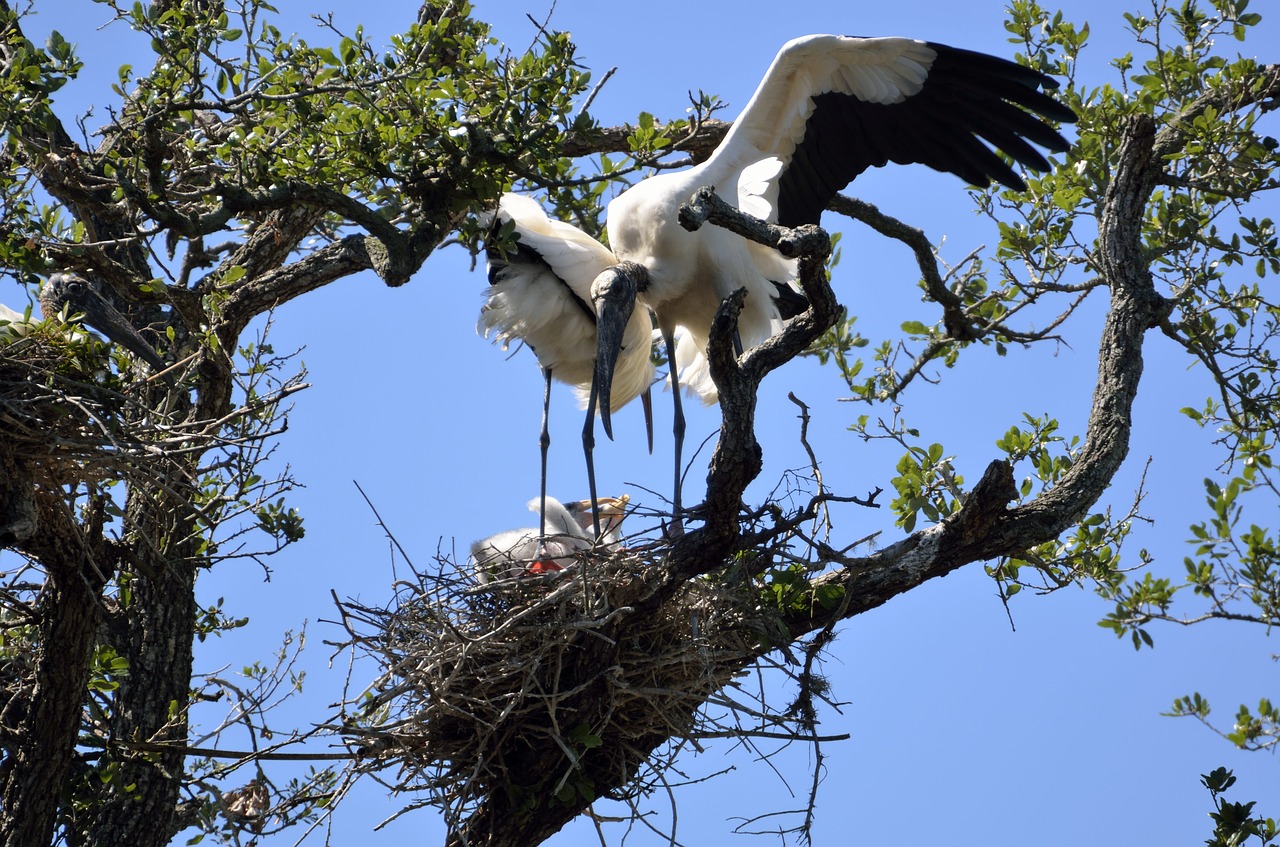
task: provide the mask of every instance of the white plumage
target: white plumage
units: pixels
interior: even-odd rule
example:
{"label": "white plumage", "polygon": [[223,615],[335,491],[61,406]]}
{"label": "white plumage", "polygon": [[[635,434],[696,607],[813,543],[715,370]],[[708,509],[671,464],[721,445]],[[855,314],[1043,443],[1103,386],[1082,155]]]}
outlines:
{"label": "white plumage", "polygon": [[29,335],[33,324],[32,315],[28,312],[19,312],[0,303],[0,344],[6,344]]}
{"label": "white plumage", "polygon": [[[592,527],[593,519],[590,499],[563,504],[554,498],[547,497],[545,514],[547,533],[542,540],[536,528],[508,530],[475,542],[471,545],[471,566],[478,582],[484,585],[494,580],[565,569],[575,563],[579,553],[592,548]],[[603,535],[597,548],[606,551],[616,550],[621,544],[621,524],[625,518],[629,495],[616,498],[605,498],[598,503]],[[528,503],[530,511],[539,512],[540,499],[536,498]]]}
{"label": "white plumage", "polygon": [[[727,202],[759,218],[790,227],[816,222],[835,194],[863,170],[889,163],[922,163],[983,187],[994,181],[1019,191],[1026,187],[1021,177],[985,141],[1028,169],[1046,171],[1050,164],[1030,143],[1061,152],[1069,145],[1046,121],[1074,121],[1074,113],[1038,90],[1057,86],[1053,79],[1000,58],[911,39],[810,35],[785,44],[730,130],[708,160],[682,171],[657,174],[631,187],[608,205],[607,219],[611,251],[592,247],[593,263],[572,264],[562,258],[587,236],[562,223],[538,233],[531,263],[541,258],[570,289],[586,291],[607,272],[612,259],[637,289],[636,305],[617,313],[597,309],[597,331],[634,320],[634,312],[654,311],[676,378],[709,403],[717,399],[704,356],[711,322],[722,299],[741,287],[748,292],[738,326],[740,344],[747,347],[764,340],[804,306],[794,282],[796,267],[775,252],[712,225],[689,233],[678,224],[678,210],[702,186],[711,186]],[[678,522],[680,458],[683,421],[678,389],[675,394],[677,483],[674,503]],[[594,376],[601,396],[608,396],[612,354],[601,345],[597,357],[605,363]],[[516,206],[509,194],[502,202],[507,209]],[[614,383],[626,398],[625,382]],[[601,411],[608,432],[608,408]]]}
{"label": "white plumage", "polygon": [[[720,302],[740,286],[748,290],[738,329],[744,346],[756,345],[778,329],[783,318],[776,301],[776,285],[795,279],[795,265],[773,251],[712,226],[690,233],[676,223],[678,209],[702,186],[713,186],[722,199],[759,218],[789,226],[816,222],[830,199],[863,169],[891,162],[923,162],[986,186],[993,178],[1015,188],[1025,187],[1020,178],[973,135],[993,136],[1026,165],[1046,170],[1049,164],[1016,134],[1020,130],[1047,147],[1065,149],[1065,141],[1023,109],[1023,105],[1063,121],[1072,119],[1070,111],[1036,91],[1036,85],[1055,84],[1039,74],[1000,59],[904,38],[856,38],[813,34],[785,44],[729,132],[708,160],[681,172],[658,174],[635,185],[608,205],[609,242],[616,257],[645,265],[650,279],[642,301],[654,311],[665,336],[681,329],[677,358],[682,383],[709,402],[716,400],[703,355],[712,318]],[[941,79],[930,74],[941,56]]]}
{"label": "white plumage", "polygon": [[[479,328],[487,336],[492,333],[504,345],[521,340],[532,348],[541,366],[555,379],[573,386],[584,409],[588,400],[596,361],[597,335],[591,287],[597,276],[619,263],[608,248],[570,224],[550,218],[536,201],[510,192],[502,197],[497,215],[499,223],[511,222],[519,236],[517,252],[505,256],[498,254],[490,255],[490,285],[480,316]],[[652,325],[645,309],[636,309],[627,319],[612,385],[611,411],[615,411],[647,390],[655,376],[651,359]]]}
{"label": "white plumage", "polygon": [[[505,346],[515,339],[530,345],[544,373],[544,410],[541,435],[541,500],[546,501],[547,458],[550,441],[548,418],[551,383],[554,378],[574,386],[588,412],[582,436],[591,500],[597,499],[594,466],[594,418],[598,404],[610,436],[609,413],[638,396],[645,396],[646,422],[649,426],[648,390],[653,378],[651,321],[647,309],[634,309],[636,289],[611,251],[574,226],[549,218],[534,200],[507,193],[488,222],[497,232],[509,227],[518,237],[514,247],[492,240],[487,249],[490,284],[479,322],[486,337],[492,331]],[[598,375],[605,359],[599,352],[608,349],[611,374],[602,396],[597,397]],[[614,316],[602,329],[601,314]],[[547,515],[540,514],[540,529],[545,529]]]}

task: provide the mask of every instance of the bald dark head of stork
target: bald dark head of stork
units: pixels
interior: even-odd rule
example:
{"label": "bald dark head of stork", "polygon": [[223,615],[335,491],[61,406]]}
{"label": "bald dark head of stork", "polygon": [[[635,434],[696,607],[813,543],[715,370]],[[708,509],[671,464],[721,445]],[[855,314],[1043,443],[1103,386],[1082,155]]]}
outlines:
{"label": "bald dark head of stork", "polygon": [[159,373],[168,367],[155,351],[139,334],[126,317],[108,302],[93,283],[76,273],[55,273],[48,278],[40,293],[40,301],[43,314],[47,320],[63,313],[67,319],[82,313],[84,322],[101,332],[111,341],[124,347],[145,361]]}
{"label": "bald dark head of stork", "polygon": [[615,368],[622,348],[628,325],[633,316],[637,295],[647,289],[649,277],[646,267],[636,262],[624,261],[606,269],[595,278],[590,287],[590,295],[596,319],[597,347],[594,368],[593,390],[596,394],[602,424],[607,436],[612,439],[611,422],[611,390]]}

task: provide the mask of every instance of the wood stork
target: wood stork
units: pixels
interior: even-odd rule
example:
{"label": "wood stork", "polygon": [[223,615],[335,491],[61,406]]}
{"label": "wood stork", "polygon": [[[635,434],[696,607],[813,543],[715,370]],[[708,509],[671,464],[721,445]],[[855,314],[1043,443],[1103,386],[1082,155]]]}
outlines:
{"label": "wood stork", "polygon": [[[528,502],[528,508],[540,514],[541,527],[505,531],[475,542],[471,546],[472,569],[479,583],[486,584],[494,580],[563,570],[573,563],[575,554],[592,548],[594,542],[598,548],[611,552],[621,545],[621,525],[626,516],[629,494],[615,498],[602,498],[594,508],[591,500],[575,501],[563,504],[554,498],[542,496]],[[601,524],[603,535],[590,534],[597,519]]]}
{"label": "wood stork", "polygon": [[[599,399],[595,391],[598,348],[609,348],[615,365],[603,405],[605,413],[615,411],[639,395],[645,399],[646,423],[650,423],[648,390],[655,374],[651,359],[652,325],[646,309],[634,310],[635,291],[615,257],[602,244],[572,225],[549,218],[536,201],[510,193],[502,198],[494,223],[496,237],[507,227],[519,237],[513,248],[503,249],[498,237],[492,238],[487,250],[489,285],[478,326],[487,337],[492,331],[504,346],[515,340],[526,342],[538,358],[545,380],[541,438],[541,501],[546,502],[547,453],[550,441],[548,418],[551,382],[553,378],[574,386],[588,414],[582,435],[591,497],[596,498],[593,456],[595,412]],[[597,315],[602,309],[620,317],[598,332]],[[546,509],[540,509],[540,529],[546,529]],[[593,523],[597,537],[603,528]]]}
{"label": "wood stork", "polygon": [[[777,330],[798,293],[784,287],[796,276],[795,265],[774,252],[715,226],[688,232],[677,223],[678,209],[702,186],[712,186],[725,201],[757,217],[789,227],[816,222],[836,193],[870,166],[921,163],[984,188],[994,182],[1022,191],[1026,183],[996,150],[1027,168],[1043,172],[1051,165],[1032,145],[1064,152],[1070,145],[1048,122],[1074,122],[1072,111],[1039,90],[1058,87],[1052,78],[997,57],[908,38],[863,38],[812,34],[785,43],[727,135],[706,161],[682,171],[655,175],[631,187],[608,205],[607,220],[614,276],[622,275],[638,292],[637,302],[653,311],[667,349],[675,408],[675,530],[679,531],[681,454],[684,429],[679,382],[711,403],[717,399],[704,355],[712,319],[722,299],[741,287],[748,292],[738,324],[738,344],[755,345]],[[605,346],[633,316],[633,308],[620,300],[603,302],[596,314],[599,340],[595,378],[605,430],[613,403],[609,394],[616,352]],[[553,268],[576,291],[590,288],[589,267]],[[555,244],[542,244],[540,254],[555,250]],[[560,228],[547,236],[569,238]]]}
{"label": "wood stork", "polygon": [[[76,273],[56,273],[51,275],[41,289],[39,297],[43,317],[48,320],[63,314],[67,319],[82,313],[84,322],[101,332],[113,342],[119,344],[144,360],[159,373],[167,367],[151,346],[141,337],[129,321],[102,296],[95,285]],[[12,341],[30,334],[31,320],[30,311],[19,312],[0,304],[0,341]]]}

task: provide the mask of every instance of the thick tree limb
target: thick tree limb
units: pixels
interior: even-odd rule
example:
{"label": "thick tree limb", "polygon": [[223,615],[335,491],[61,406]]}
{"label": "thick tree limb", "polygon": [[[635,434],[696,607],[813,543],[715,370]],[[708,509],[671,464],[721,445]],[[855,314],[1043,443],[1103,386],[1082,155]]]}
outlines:
{"label": "thick tree limb", "polygon": [[[628,139],[635,130],[632,126],[621,126],[597,128],[586,134],[571,134],[566,138],[562,147],[563,155],[570,157],[578,157],[604,153],[631,153]],[[673,150],[689,153],[695,163],[705,160],[715,149],[731,127],[732,123],[711,118],[700,123],[693,134],[677,142]],[[655,130],[661,132],[666,128],[658,125]]]}
{"label": "thick tree limb", "polygon": [[31,689],[9,700],[0,714],[5,757],[0,772],[0,846],[15,847],[50,843],[64,785],[70,774],[81,716],[81,705],[90,672],[91,658],[101,615],[101,590],[113,572],[98,525],[82,532],[59,492],[38,491],[37,496],[42,531],[23,545],[47,567],[48,579],[37,610],[39,638]]}
{"label": "thick tree limb", "polygon": [[[852,618],[934,577],[943,576],[968,563],[1013,555],[1049,541],[1085,517],[1113,479],[1129,450],[1133,405],[1143,368],[1142,345],[1146,332],[1166,316],[1170,304],[1157,294],[1142,252],[1141,229],[1145,207],[1159,173],[1153,159],[1154,123],[1149,116],[1136,116],[1127,127],[1112,180],[1105,195],[1100,224],[1099,252],[1103,279],[1111,291],[1111,307],[1105,319],[1099,350],[1099,372],[1086,438],[1073,465],[1058,485],[1028,503],[1006,510],[1006,505],[1016,497],[1011,467],[1004,461],[993,462],[955,515],[936,526],[923,530],[815,581],[815,586],[842,585],[848,594],[840,614]],[[825,616],[804,613],[788,620],[794,638],[824,626]]]}
{"label": "thick tree limb", "polygon": [[709,188],[700,189],[681,215],[681,224],[690,230],[710,222],[800,259],[800,282],[809,301],[809,309],[786,324],[784,331],[736,358],[732,340],[745,292],[740,291],[723,303],[713,322],[708,352],[711,374],[718,388],[723,418],[720,436],[710,463],[705,501],[701,508],[704,526],[677,540],[667,559],[665,586],[649,602],[660,601],[685,580],[717,568],[738,537],[743,490],[761,471],[762,453],[754,434],[756,398],[760,382],[769,373],[794,358],[837,321],[840,308],[825,276],[825,260],[830,250],[829,236],[816,226],[791,230],[751,218],[723,201]]}

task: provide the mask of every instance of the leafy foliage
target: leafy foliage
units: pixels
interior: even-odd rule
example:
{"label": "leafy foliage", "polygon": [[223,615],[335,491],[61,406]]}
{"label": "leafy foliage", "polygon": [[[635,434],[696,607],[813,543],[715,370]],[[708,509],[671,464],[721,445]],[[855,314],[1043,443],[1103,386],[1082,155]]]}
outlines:
{"label": "leafy foliage", "polygon": [[[390,285],[404,284],[434,250],[454,237],[472,247],[484,235],[474,214],[515,184],[546,197],[563,216],[599,237],[603,200],[647,170],[679,166],[721,104],[708,94],[693,97],[689,119],[662,120],[647,112],[612,136],[589,117],[591,75],[577,63],[569,35],[544,29],[527,52],[506,50],[465,3],[424,3],[415,22],[379,50],[361,29],[342,33],[330,17],[316,40],[284,35],[267,1],[104,3],[122,25],[147,36],[150,54],[116,71],[117,108],[95,146],[73,140],[56,116],[57,91],[84,70],[71,44],[55,32],[41,48],[21,36],[21,17],[0,0],[0,273],[29,285],[51,269],[77,268],[102,278],[175,366],[175,387],[133,386],[126,357],[109,364],[98,342],[61,336],[50,324],[4,350],[16,359],[38,346],[52,357],[37,386],[61,392],[69,381],[113,398],[111,442],[61,465],[35,487],[87,556],[68,572],[64,550],[37,550],[6,587],[0,654],[5,710],[36,690],[33,652],[52,649],[57,624],[78,618],[59,591],[91,585],[81,648],[64,661],[80,673],[72,682],[77,750],[62,744],[58,827],[67,842],[134,843],[109,823],[121,809],[164,808],[144,836],[162,842],[187,825],[219,843],[237,843],[324,817],[378,752],[361,748],[350,770],[324,766],[277,784],[260,764],[262,747],[301,735],[275,729],[266,716],[304,683],[292,641],[270,663],[248,661],[236,679],[190,680],[190,642],[244,625],[232,611],[194,604],[195,573],[238,557],[258,562],[305,536],[305,521],[287,497],[293,479],[265,472],[300,373],[262,337],[245,339],[251,320],[339,278],[371,268]],[[1277,143],[1257,128],[1279,85],[1275,70],[1226,52],[1261,20],[1246,0],[1164,3],[1125,17],[1137,49],[1112,61],[1114,84],[1082,83],[1090,32],[1030,0],[1012,0],[1008,32],[1029,65],[1066,81],[1059,95],[1080,117],[1077,144],[1023,194],[993,189],[972,196],[1000,238],[994,250],[947,258],[919,231],[896,235],[916,248],[924,306],[885,338],[863,338],[849,313],[808,352],[835,369],[861,409],[852,436],[886,441],[899,450],[889,507],[906,555],[926,538],[984,562],[1006,602],[1023,590],[1091,584],[1113,609],[1100,624],[1139,647],[1154,645],[1151,623],[1222,618],[1273,625],[1280,608],[1272,453],[1280,427],[1276,360],[1280,310],[1269,285],[1280,272],[1280,241],[1265,201],[1278,184]],[[1110,297],[1103,221],[1133,117],[1153,117],[1156,185],[1140,215],[1141,258],[1149,267],[1152,345],[1182,355],[1213,393],[1185,397],[1183,412],[1220,451],[1221,468],[1205,482],[1205,518],[1191,524],[1183,573],[1156,572],[1147,551],[1124,550],[1140,515],[1141,489],[1128,507],[1081,506],[1033,543],[973,553],[1015,509],[1043,504],[1076,479],[1098,434],[1066,432],[1057,409],[1015,418],[993,445],[1015,471],[1009,491],[969,487],[940,422],[908,423],[907,395],[988,349],[999,358],[1087,331]],[[715,556],[684,555],[691,542],[672,544],[671,572],[732,593],[745,585],[754,611],[767,612],[751,650],[771,652],[817,630],[803,661],[804,694],[795,709],[809,728],[825,685],[811,668],[837,620],[880,603],[944,569],[867,584],[893,564],[832,549],[820,533],[826,504],[838,498],[876,507],[875,498],[840,498],[825,490],[813,451],[812,489],[789,512],[776,502],[749,513],[731,503],[734,526],[713,539]],[[574,765],[563,778],[534,773],[556,802],[509,792],[520,813],[574,814],[615,787],[576,768],[618,741],[579,721],[546,745]],[[1235,779],[1221,769],[1203,778],[1214,799],[1215,845],[1275,840],[1275,824],[1220,796]],[[248,737],[254,752],[228,764],[206,750],[187,751],[193,702],[224,699],[233,705],[208,735]],[[1280,715],[1265,697],[1222,735],[1243,748],[1273,747]],[[1171,714],[1209,721],[1209,701],[1196,693],[1176,700]],[[370,729],[355,723],[326,729],[338,735]],[[172,649],[165,662],[151,658],[157,643]]]}
{"label": "leafy foliage", "polygon": [[[1197,553],[1187,559],[1188,584],[1222,616],[1238,601],[1257,607],[1253,620],[1274,621],[1276,570],[1272,534],[1242,517],[1243,501],[1275,495],[1271,455],[1277,430],[1275,343],[1279,313],[1260,282],[1280,271],[1275,228],[1260,197],[1277,187],[1277,142],[1256,132],[1263,106],[1240,108],[1243,92],[1275,84],[1252,58],[1228,58],[1221,49],[1222,36],[1242,41],[1261,18],[1243,2],[1154,4],[1150,14],[1125,16],[1142,57],[1127,54],[1112,61],[1121,81],[1087,88],[1075,84],[1090,32],[1028,0],[1013,2],[1007,28],[1032,67],[1067,80],[1060,97],[1080,115],[1074,147],[1051,173],[1030,179],[1026,196],[992,190],[973,194],[1001,232],[994,265],[971,253],[945,271],[946,286],[957,294],[975,338],[957,338],[943,323],[903,322],[900,337],[867,342],[871,359],[850,358],[853,320],[831,332],[818,352],[834,361],[855,398],[874,404],[895,400],[930,365],[954,366],[968,346],[991,346],[1004,356],[1013,344],[1057,343],[1082,306],[1103,284],[1097,268],[1097,216],[1114,168],[1118,139],[1129,116],[1143,112],[1178,130],[1181,141],[1157,141],[1164,173],[1146,213],[1143,249],[1153,259],[1152,278],[1171,309],[1159,332],[1209,375],[1219,394],[1182,410],[1222,446],[1225,466],[1239,469],[1225,480],[1209,481],[1211,518],[1191,528]],[[1144,609],[1166,615],[1177,591],[1168,578],[1147,574],[1131,586],[1124,572],[1147,563],[1146,550],[1126,566],[1118,551],[1138,513],[1136,504],[1121,517],[1100,513],[1084,520],[1071,536],[988,568],[1002,584],[1017,580],[1020,568],[1032,563],[1054,587],[1087,577],[1120,605],[1104,624],[1145,644]],[[893,438],[905,446],[894,483],[899,524],[910,529],[918,514],[935,523],[955,508],[930,493],[947,491],[953,471],[938,446],[920,446],[927,435],[903,422],[905,404],[888,424],[862,416],[853,430],[866,438]],[[1018,485],[1024,499],[1051,490],[1071,467],[1079,436],[1059,434],[1057,420],[1027,416],[995,444],[1028,472]],[[1045,315],[1036,329],[1015,321]]]}
{"label": "leafy foliage", "polygon": [[1212,837],[1204,842],[1212,847],[1234,847],[1251,842],[1254,838],[1264,847],[1280,838],[1280,830],[1274,820],[1269,818],[1252,817],[1255,800],[1243,803],[1224,800],[1222,795],[1235,784],[1236,778],[1230,770],[1220,767],[1201,777],[1202,783],[1210,792],[1216,810],[1209,814],[1215,825]]}

